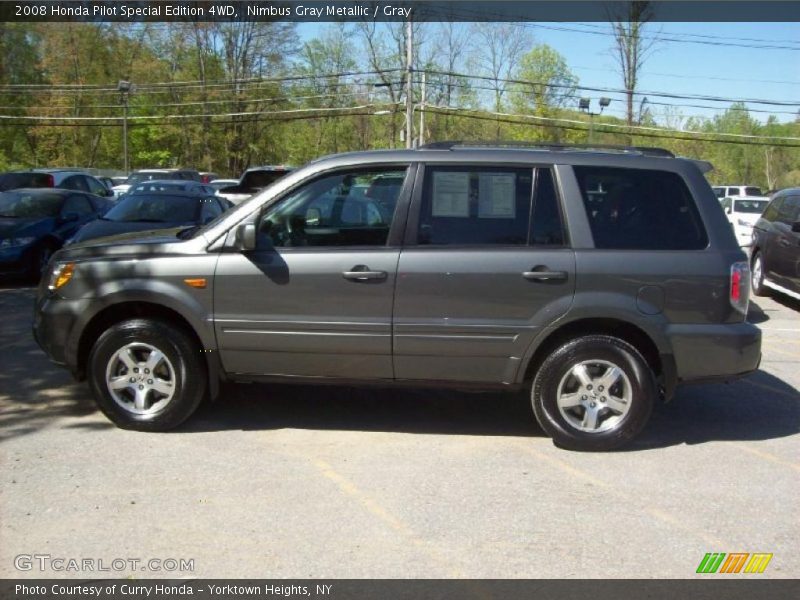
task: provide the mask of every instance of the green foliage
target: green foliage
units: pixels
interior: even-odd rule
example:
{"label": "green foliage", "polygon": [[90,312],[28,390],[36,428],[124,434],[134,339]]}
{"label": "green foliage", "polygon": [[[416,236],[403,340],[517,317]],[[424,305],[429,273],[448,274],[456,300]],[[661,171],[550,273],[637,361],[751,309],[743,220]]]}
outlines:
{"label": "green foliage", "polygon": [[[19,117],[60,117],[59,121],[43,123],[30,120],[0,121],[0,170],[28,166],[81,166],[117,169],[123,168],[122,120],[123,108],[116,81],[126,78],[137,86],[129,98],[129,153],[131,168],[189,166],[237,177],[248,165],[279,163],[299,165],[327,153],[403,146],[399,138],[404,121],[405,82],[403,24],[328,25],[314,38],[299,44],[293,23],[0,24],[0,86],[29,86],[0,89],[4,115]],[[416,23],[414,103],[420,104],[420,71],[427,71],[424,126],[426,140],[456,139],[586,143],[590,126],[590,117],[575,109],[578,80],[557,50],[526,38],[498,40],[515,29],[486,23],[478,31],[439,24],[428,28]],[[684,118],[675,108],[660,113],[644,102],[637,121],[647,129],[628,128],[625,120],[603,113],[592,122],[595,143],[634,144],[665,147],[676,154],[711,161],[717,169],[708,176],[714,183],[749,183],[768,189],[800,184],[800,151],[777,138],[800,137],[800,118],[784,124],[773,117],[762,123],[751,116],[743,105],[734,105],[714,119]],[[470,78],[480,72],[528,82],[501,87],[499,81]],[[738,136],[776,138],[773,145],[754,145],[755,138]],[[398,69],[347,77],[341,73]],[[417,132],[420,114],[417,108],[413,118]]]}

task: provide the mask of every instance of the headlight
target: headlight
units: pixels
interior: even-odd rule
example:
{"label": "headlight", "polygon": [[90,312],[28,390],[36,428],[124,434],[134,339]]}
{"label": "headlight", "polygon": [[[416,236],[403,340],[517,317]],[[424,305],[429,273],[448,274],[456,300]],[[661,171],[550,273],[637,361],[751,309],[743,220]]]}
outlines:
{"label": "headlight", "polygon": [[28,245],[36,240],[36,236],[25,236],[27,237],[7,238],[9,239],[0,240],[0,248],[4,248],[17,247]]}
{"label": "headlight", "polygon": [[48,283],[48,288],[51,292],[57,290],[66,285],[72,278],[75,266],[75,263],[69,262],[67,263],[56,263],[50,275]]}

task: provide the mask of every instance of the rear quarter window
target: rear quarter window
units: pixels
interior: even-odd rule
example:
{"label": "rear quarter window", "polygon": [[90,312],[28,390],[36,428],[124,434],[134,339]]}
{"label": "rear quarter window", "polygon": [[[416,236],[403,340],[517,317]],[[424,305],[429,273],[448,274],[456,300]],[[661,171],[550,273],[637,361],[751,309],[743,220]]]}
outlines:
{"label": "rear quarter window", "polygon": [[574,167],[596,248],[604,249],[657,250],[697,250],[705,248],[708,244],[707,234],[690,192],[682,178],[678,174],[666,171],[581,166]]}

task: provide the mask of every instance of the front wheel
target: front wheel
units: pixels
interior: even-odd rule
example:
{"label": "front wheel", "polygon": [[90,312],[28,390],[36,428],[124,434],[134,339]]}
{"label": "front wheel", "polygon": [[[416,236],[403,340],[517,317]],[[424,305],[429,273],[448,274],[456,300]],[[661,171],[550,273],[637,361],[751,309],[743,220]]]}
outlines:
{"label": "front wheel", "polygon": [[608,450],[624,445],[640,433],[649,419],[657,394],[657,388],[653,372],[637,349],[621,339],[602,335],[576,338],[561,345],[542,364],[532,386],[532,405],[537,421],[559,447],[575,450]]}
{"label": "front wheel", "polygon": [[756,252],[752,260],[751,271],[751,283],[752,291],[755,296],[763,297],[768,295],[768,291],[764,283],[764,268],[762,256],[760,252]]}
{"label": "front wheel", "polygon": [[184,331],[162,321],[147,319],[133,319],[116,324],[102,334],[93,347],[89,359],[89,382],[99,408],[109,419],[122,428],[144,431],[164,431],[178,426],[194,412],[204,397],[207,385],[207,375],[200,351],[194,342]]}

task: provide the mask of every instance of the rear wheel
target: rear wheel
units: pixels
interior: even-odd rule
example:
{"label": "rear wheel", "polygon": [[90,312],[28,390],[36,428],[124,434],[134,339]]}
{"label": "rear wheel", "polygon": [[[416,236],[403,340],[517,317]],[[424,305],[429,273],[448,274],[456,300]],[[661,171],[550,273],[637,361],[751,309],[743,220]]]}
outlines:
{"label": "rear wheel", "polygon": [[120,427],[144,431],[161,431],[174,428],[187,419],[196,409],[204,397],[207,386],[207,377],[201,354],[195,343],[184,331],[162,321],[146,319],[135,319],[119,323],[102,334],[93,347],[89,359],[89,382],[98,406],[107,417]]}
{"label": "rear wheel", "polygon": [[764,271],[763,260],[760,252],[758,250],[753,257],[751,267],[751,284],[753,295],[762,297],[769,295],[768,290],[764,284]]}
{"label": "rear wheel", "polygon": [[657,388],[653,372],[636,348],[624,341],[615,337],[597,335],[578,338],[564,343],[544,361],[535,378],[532,389],[532,404],[537,421],[559,447],[575,450],[608,450],[624,445],[640,433],[649,419],[657,394]]}

